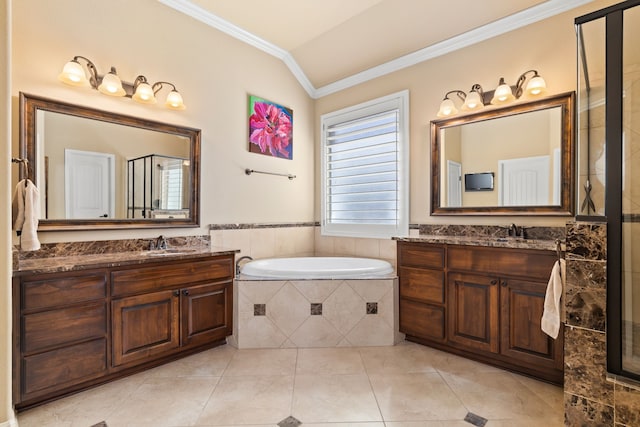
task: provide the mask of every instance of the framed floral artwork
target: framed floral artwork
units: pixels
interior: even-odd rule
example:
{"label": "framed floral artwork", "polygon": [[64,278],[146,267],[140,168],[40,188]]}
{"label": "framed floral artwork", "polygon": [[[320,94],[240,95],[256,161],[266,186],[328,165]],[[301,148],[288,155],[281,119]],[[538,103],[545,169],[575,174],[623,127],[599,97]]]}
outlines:
{"label": "framed floral artwork", "polygon": [[255,153],[267,155],[280,158],[293,159],[293,140],[292,136],[293,124],[293,113],[291,109],[255,96],[249,95],[249,151]]}

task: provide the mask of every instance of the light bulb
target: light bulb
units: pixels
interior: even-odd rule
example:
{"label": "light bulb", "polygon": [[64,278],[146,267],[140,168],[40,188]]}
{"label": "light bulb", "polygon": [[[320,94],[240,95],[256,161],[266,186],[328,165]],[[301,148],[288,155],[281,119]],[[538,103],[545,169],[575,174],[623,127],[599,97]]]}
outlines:
{"label": "light bulb", "polygon": [[540,95],[546,92],[546,83],[544,79],[540,76],[536,74],[528,83],[526,88],[526,92],[530,95],[537,96],[535,95]]}
{"label": "light bulb", "polygon": [[174,89],[168,94],[166,99],[165,106],[172,109],[178,110],[182,110],[187,109],[183,102],[182,96]]}
{"label": "light bulb", "polygon": [[58,76],[59,80],[67,84],[75,86],[88,86],[89,82],[86,76],[81,64],[74,59],[68,62],[64,65],[63,70]]}
{"label": "light bulb", "polygon": [[149,104],[155,104],[157,101],[155,97],[154,92],[151,86],[147,83],[142,83],[137,86],[136,91],[132,97],[133,100],[140,103]]}
{"label": "light bulb", "polygon": [[461,110],[469,111],[481,109],[484,105],[481,98],[479,93],[474,90],[467,95],[464,103]]}
{"label": "light bulb", "polygon": [[116,69],[112,67],[111,71],[103,77],[102,81],[98,88],[101,93],[112,96],[124,96],[126,93],[122,86],[121,80],[117,75],[115,70]]}
{"label": "light bulb", "polygon": [[505,83],[504,78],[500,78],[499,86],[495,89],[494,96],[491,101],[491,104],[496,105],[504,104],[515,100],[515,96],[513,94],[511,87]]}

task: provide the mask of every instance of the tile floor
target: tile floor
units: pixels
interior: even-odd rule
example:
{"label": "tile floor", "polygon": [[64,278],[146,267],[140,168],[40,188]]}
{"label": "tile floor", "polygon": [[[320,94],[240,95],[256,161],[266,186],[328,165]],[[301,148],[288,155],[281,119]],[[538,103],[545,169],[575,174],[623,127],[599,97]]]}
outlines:
{"label": "tile floor", "polygon": [[302,422],[302,427],[332,427],[347,426],[370,427],[472,427],[471,423],[463,421],[469,412],[488,420],[486,426],[514,427],[563,426],[563,392],[561,388],[416,344],[405,342],[391,347],[283,349],[238,349],[228,346],[219,347],[20,413],[18,419],[20,427],[89,427],[104,421],[111,427],[262,426],[274,426],[291,416]]}

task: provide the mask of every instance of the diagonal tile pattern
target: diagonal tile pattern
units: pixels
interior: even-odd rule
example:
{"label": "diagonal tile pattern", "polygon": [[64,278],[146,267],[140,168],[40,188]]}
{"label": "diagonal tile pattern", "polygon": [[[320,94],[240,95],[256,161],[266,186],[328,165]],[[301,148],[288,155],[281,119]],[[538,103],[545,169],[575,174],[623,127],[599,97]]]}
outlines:
{"label": "diagonal tile pattern", "polygon": [[337,427],[470,427],[474,425],[521,427],[537,426],[554,427],[563,425],[563,392],[561,388],[413,343],[404,342],[396,346],[376,347],[256,349],[238,350],[229,346],[222,346],[20,413],[18,419],[20,427],[84,427],[98,425],[104,421],[108,427],[222,427],[226,426]]}

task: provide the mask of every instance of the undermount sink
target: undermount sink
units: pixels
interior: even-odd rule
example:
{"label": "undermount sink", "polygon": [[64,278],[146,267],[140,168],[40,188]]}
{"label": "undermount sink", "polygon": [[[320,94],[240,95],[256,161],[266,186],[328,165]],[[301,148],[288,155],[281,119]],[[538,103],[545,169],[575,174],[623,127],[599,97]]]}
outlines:
{"label": "undermount sink", "polygon": [[143,255],[148,256],[156,256],[160,257],[164,256],[168,256],[183,255],[193,253],[197,250],[193,249],[179,249],[175,249],[155,250],[151,250],[143,252]]}

